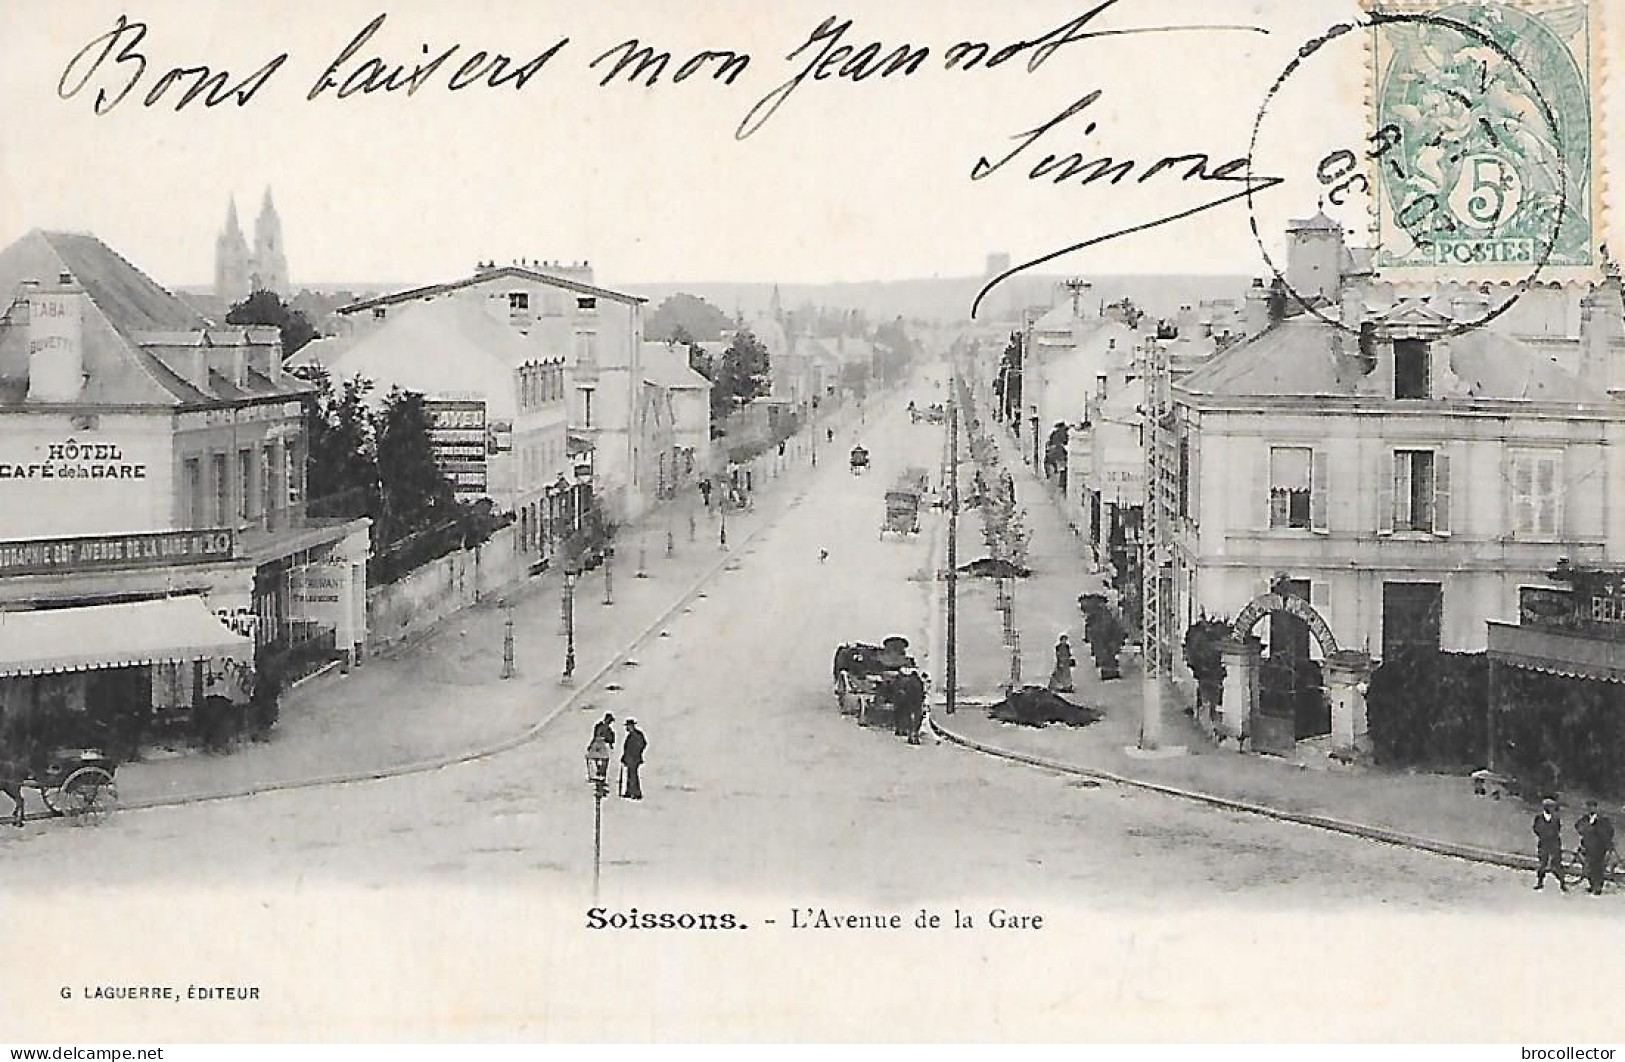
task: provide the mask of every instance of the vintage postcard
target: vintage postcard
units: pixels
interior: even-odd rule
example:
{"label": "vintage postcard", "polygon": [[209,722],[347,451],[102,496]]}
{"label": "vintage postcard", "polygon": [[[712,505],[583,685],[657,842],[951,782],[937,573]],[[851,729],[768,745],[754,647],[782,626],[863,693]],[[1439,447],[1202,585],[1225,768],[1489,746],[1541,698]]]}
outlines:
{"label": "vintage postcard", "polygon": [[17,1044],[469,1041],[1502,1042],[1558,1047],[1621,1040],[1625,875],[1614,833],[1625,812],[1625,308],[1619,262],[1625,3],[1620,0],[855,0],[843,7],[798,0],[0,1],[0,420],[0,1039]]}

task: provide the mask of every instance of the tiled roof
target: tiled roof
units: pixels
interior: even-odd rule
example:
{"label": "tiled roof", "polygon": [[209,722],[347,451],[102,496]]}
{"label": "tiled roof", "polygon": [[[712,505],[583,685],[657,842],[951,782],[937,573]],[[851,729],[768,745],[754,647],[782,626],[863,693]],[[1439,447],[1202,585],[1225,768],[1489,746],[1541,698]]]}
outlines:
{"label": "tiled roof", "polygon": [[[1174,385],[1177,389],[1194,394],[1230,397],[1359,396],[1359,383],[1365,377],[1358,359],[1343,354],[1343,337],[1337,326],[1306,316],[1277,323],[1257,336],[1226,349],[1205,365]],[[1467,398],[1534,401],[1550,403],[1607,403],[1606,393],[1586,383],[1524,343],[1488,329],[1476,329],[1448,338],[1450,367]]]}
{"label": "tiled roof", "polygon": [[508,266],[481,272],[460,280],[410,289],[385,295],[340,307],[335,312],[343,316],[377,307],[431,298],[493,279],[504,278],[521,279],[556,287],[584,295],[605,298],[631,305],[646,303],[646,299],[517,266]]}
{"label": "tiled roof", "polygon": [[70,272],[108,322],[127,339],[140,332],[172,332],[196,330],[205,326],[204,318],[91,234],[33,230],[0,253],[0,295],[9,305],[24,280],[35,280],[45,287],[55,284],[61,272]]}

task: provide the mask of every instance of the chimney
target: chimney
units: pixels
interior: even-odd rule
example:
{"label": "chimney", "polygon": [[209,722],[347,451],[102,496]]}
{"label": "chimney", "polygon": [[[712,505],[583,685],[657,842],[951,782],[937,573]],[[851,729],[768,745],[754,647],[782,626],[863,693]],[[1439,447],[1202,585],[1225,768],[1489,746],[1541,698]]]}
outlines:
{"label": "chimney", "polygon": [[1199,327],[1198,316],[1194,308],[1189,304],[1181,306],[1178,314],[1177,323],[1178,334],[1181,339],[1196,339]]}
{"label": "chimney", "polygon": [[1605,267],[1603,280],[1592,288],[1581,300],[1579,377],[1586,383],[1617,396],[1625,395],[1625,328],[1625,304],[1622,300],[1622,286],[1619,268],[1609,261]]}
{"label": "chimney", "polygon": [[28,299],[28,400],[46,402],[72,402],[80,396],[85,380],[83,353],[83,318],[88,297],[69,272],[59,274],[56,286],[26,288],[23,296]]}
{"label": "chimney", "polygon": [[1244,298],[1244,311],[1243,322],[1245,331],[1248,336],[1256,335],[1266,330],[1272,324],[1269,309],[1269,294],[1263,279],[1255,277]]}
{"label": "chimney", "polygon": [[1488,286],[1484,285],[1478,288],[1465,287],[1453,294],[1451,301],[1451,315],[1458,324],[1478,322],[1489,313],[1491,300]]}

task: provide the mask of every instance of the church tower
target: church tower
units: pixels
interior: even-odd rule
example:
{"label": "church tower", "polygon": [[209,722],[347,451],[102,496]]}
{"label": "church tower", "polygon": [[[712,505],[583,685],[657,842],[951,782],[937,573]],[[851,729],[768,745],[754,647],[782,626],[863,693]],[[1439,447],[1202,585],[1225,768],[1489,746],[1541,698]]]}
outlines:
{"label": "church tower", "polygon": [[271,189],[267,187],[255,227],[255,243],[251,281],[252,290],[268,290],[282,297],[287,297],[289,283],[287,263],[285,258],[280,220],[272,200]]}
{"label": "church tower", "polygon": [[239,222],[234,199],[229,201],[226,225],[217,237],[215,253],[215,271],[214,292],[217,297],[233,303],[240,301],[250,293],[250,273],[249,250]]}

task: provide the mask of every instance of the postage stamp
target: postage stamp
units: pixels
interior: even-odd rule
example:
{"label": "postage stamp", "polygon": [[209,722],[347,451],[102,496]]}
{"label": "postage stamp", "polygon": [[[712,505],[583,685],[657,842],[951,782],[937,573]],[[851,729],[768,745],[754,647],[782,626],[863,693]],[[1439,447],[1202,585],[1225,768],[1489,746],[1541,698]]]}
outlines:
{"label": "postage stamp", "polygon": [[1596,0],[1554,3],[1412,2],[1367,4],[1374,41],[1369,74],[1372,96],[1374,191],[1378,251],[1374,262],[1380,277],[1398,282],[1458,279],[1513,282],[1595,280],[1601,263],[1603,163],[1600,152],[1603,93],[1596,45],[1602,31]]}

